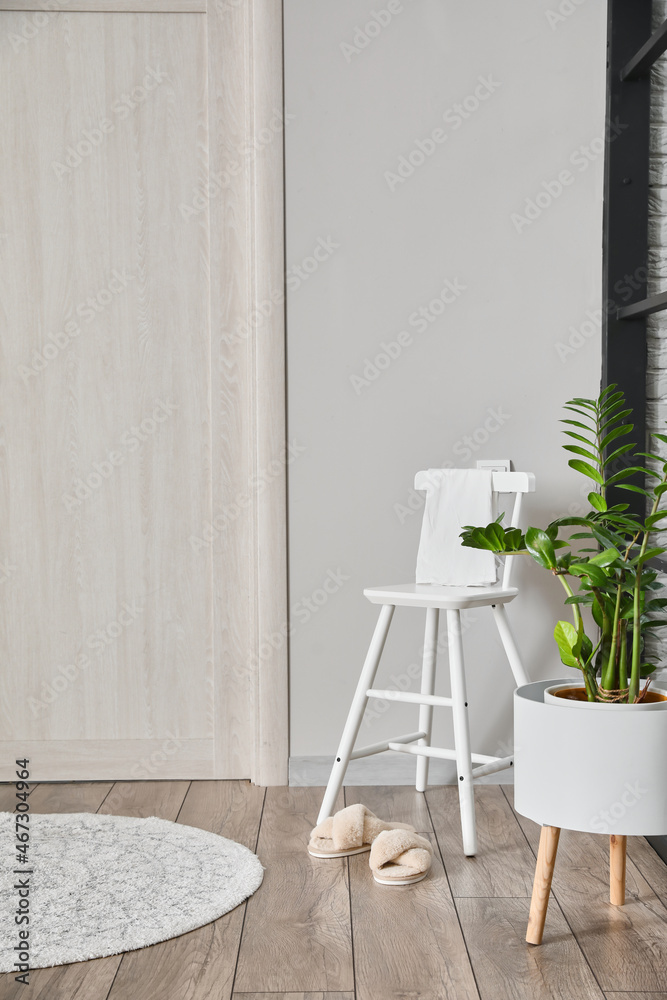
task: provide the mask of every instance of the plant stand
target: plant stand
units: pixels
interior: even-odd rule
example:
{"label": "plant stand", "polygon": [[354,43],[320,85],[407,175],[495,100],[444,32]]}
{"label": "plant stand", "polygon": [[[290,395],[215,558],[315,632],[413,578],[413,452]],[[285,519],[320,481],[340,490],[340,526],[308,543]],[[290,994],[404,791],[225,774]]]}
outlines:
{"label": "plant stand", "polygon": [[658,836],[667,834],[667,782],[664,775],[664,762],[667,757],[667,702],[626,705],[607,705],[582,702],[544,703],[544,691],[556,681],[538,681],[519,687],[514,694],[514,716],[515,776],[514,803],[516,811],[542,827],[526,941],[535,945],[541,942],[561,829],[610,836],[610,898],[613,905],[623,905],[625,895],[626,836]]}
{"label": "plant stand", "polygon": [[[550,826],[543,826],[541,830],[526,939],[529,944],[539,945],[542,941],[561,828]],[[624,905],[625,899],[627,836],[611,834],[609,839],[610,843],[610,902],[614,905]]]}

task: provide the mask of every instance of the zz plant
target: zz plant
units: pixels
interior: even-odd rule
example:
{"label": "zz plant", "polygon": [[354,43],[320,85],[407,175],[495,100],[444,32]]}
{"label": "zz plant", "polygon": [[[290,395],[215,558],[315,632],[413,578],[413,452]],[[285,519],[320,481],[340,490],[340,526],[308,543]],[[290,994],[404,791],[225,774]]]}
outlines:
{"label": "zz plant", "polygon": [[[652,537],[667,529],[667,509],[660,509],[661,498],[667,491],[667,462],[655,453],[635,451],[635,444],[622,442],[633,430],[623,394],[612,384],[595,399],[575,398],[566,403],[565,433],[569,439],[563,448],[572,455],[567,464],[596,484],[588,496],[590,510],[582,516],[564,516],[553,521],[544,529],[529,527],[524,535],[518,528],[503,528],[502,516],[485,527],[466,526],[461,535],[463,546],[489,550],[500,555],[529,555],[540,566],[550,571],[559,581],[567,596],[564,604],[572,606],[573,621],[558,621],[553,634],[564,665],[581,670],[588,701],[635,703],[644,699],[655,665],[641,660],[647,630],[667,624],[659,615],[667,605],[667,599],[655,596],[661,588],[656,571],[646,563],[667,550]],[[627,503],[607,504],[607,489],[611,486],[643,495],[647,512],[643,517],[631,511]],[[646,489],[626,481],[637,473],[645,475]],[[565,538],[559,537],[562,529],[578,529]],[[592,620],[584,624],[583,608],[589,609]],[[654,434],[659,441],[667,444],[666,435]]]}

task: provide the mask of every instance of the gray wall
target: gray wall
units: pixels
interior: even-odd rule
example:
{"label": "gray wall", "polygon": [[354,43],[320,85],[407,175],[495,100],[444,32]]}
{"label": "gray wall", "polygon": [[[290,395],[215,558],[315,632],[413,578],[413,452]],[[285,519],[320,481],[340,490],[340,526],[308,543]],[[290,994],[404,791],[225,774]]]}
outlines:
{"label": "gray wall", "polygon": [[[291,646],[291,752],[293,756],[333,754],[377,613],[361,594],[364,586],[413,580],[421,514],[410,491],[415,470],[442,465],[472,466],[479,457],[510,457],[517,468],[536,472],[538,489],[526,510],[530,523],[539,525],[581,501],[579,477],[567,468],[559,422],[561,404],[572,394],[595,395],[600,375],[599,327],[605,68],[605,2],[582,0],[565,16],[544,0],[393,0],[285,0],[286,109],[292,117],[286,130],[289,435],[303,449],[290,465],[290,564],[293,634]],[[479,752],[501,752],[511,741],[511,677],[487,610],[470,614],[465,635],[473,738]],[[561,610],[560,587],[530,563],[518,574],[523,591],[510,611],[528,669],[536,678],[565,674],[549,635]],[[399,608],[385,654],[383,682],[401,684],[421,655],[422,613]],[[403,706],[379,714],[362,728],[364,743],[414,728],[415,711]],[[451,740],[451,720],[441,711],[435,735]],[[525,209],[541,191],[540,207]],[[449,689],[444,668],[438,690]]]}

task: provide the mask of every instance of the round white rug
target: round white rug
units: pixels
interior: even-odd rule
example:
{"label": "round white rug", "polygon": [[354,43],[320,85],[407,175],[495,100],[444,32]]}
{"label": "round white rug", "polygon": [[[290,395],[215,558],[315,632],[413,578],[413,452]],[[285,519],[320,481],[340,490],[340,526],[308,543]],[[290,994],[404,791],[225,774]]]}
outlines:
{"label": "round white rug", "polygon": [[14,814],[0,812],[0,972],[15,971],[16,947],[20,942],[15,918],[20,894],[16,883],[29,879],[29,948],[31,968],[42,968],[121,953],[175,937],[214,920],[248,898],[262,883],[263,869],[259,859],[244,846],[209,832],[156,818],[140,819],[118,816],[87,814],[30,815],[29,864],[15,862]]}

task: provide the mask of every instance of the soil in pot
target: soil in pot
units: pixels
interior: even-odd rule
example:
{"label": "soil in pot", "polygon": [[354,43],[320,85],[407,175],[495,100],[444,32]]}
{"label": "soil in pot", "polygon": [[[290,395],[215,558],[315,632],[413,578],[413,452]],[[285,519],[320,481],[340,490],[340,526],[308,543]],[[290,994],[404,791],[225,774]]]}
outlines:
{"label": "soil in pot", "polygon": [[[584,702],[588,701],[585,687],[575,687],[570,685],[552,691],[551,694],[555,697],[573,701]],[[644,704],[655,703],[667,701],[667,696],[654,690],[649,689],[640,703]]]}

